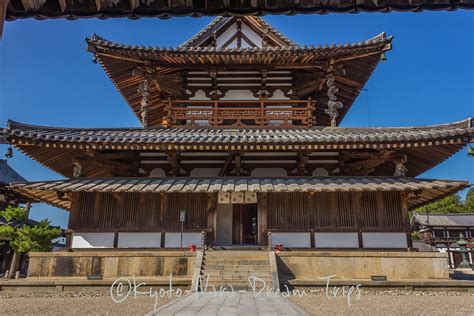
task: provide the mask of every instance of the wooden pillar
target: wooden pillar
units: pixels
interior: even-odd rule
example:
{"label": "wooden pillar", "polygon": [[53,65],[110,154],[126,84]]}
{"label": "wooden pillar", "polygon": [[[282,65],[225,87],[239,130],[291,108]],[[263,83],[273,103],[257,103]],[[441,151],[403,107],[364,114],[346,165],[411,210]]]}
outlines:
{"label": "wooden pillar", "polygon": [[160,212],[161,232],[161,236],[160,247],[163,248],[165,247],[165,231],[164,229],[165,225],[165,221],[167,210],[167,206],[168,202],[167,199],[167,195],[164,193],[160,193],[161,196],[160,201],[160,208],[161,212]]}
{"label": "wooden pillar", "polygon": [[407,248],[413,248],[413,246],[411,234],[411,228],[409,220],[409,207],[408,203],[409,195],[405,192],[400,192],[400,196],[401,200],[403,215],[403,220],[405,223],[405,229],[407,241]]}
{"label": "wooden pillar", "polygon": [[310,246],[311,248],[315,248],[315,228],[317,220],[315,217],[316,215],[316,209],[315,204],[316,206],[317,201],[315,201],[316,197],[315,196],[315,192],[309,192],[308,195],[309,203],[306,204],[311,208],[307,211],[310,212],[309,220],[310,224]]}
{"label": "wooden pillar", "polygon": [[357,229],[358,237],[359,248],[363,248],[362,228],[360,222],[360,220],[362,212],[362,192],[355,192],[353,197],[354,209],[355,213],[354,214],[354,225]]}
{"label": "wooden pillar", "polygon": [[73,248],[72,247],[73,232],[75,232],[71,229],[67,229],[66,232],[66,244],[65,246],[67,251],[69,251]]}
{"label": "wooden pillar", "polygon": [[258,193],[258,208],[257,212],[258,224],[258,245],[263,246],[267,245],[266,244],[266,234],[268,218],[268,193]]}
{"label": "wooden pillar", "polygon": [[212,245],[215,243],[216,239],[216,216],[217,198],[216,193],[210,193],[208,194],[207,215],[207,229],[211,231],[207,237],[208,245]]}

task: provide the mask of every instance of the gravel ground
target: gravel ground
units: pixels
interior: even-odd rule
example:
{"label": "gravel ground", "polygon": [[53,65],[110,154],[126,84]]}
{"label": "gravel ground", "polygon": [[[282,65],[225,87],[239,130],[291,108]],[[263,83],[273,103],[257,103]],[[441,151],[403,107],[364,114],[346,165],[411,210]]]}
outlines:
{"label": "gravel ground", "polygon": [[[32,293],[10,292],[0,292],[0,315],[144,315],[153,309],[155,301],[154,298],[146,297],[129,298],[121,303],[115,303],[107,293],[100,292],[80,293],[67,292],[49,293]],[[168,299],[159,299],[157,306],[159,306],[166,303]]]}
{"label": "gravel ground", "polygon": [[413,291],[391,290],[365,291],[362,289],[360,295],[360,299],[357,300],[355,290],[351,296],[351,307],[348,306],[348,297],[339,293],[337,297],[327,297],[324,290],[307,290],[308,295],[304,297],[292,297],[291,299],[311,315],[411,315],[474,315],[474,292],[444,291]]}
{"label": "gravel ground", "polygon": [[[432,291],[428,292],[395,290],[367,291],[362,289],[360,300],[356,299],[356,291],[351,296],[351,308],[347,304],[347,294],[344,298],[341,293],[335,298],[328,298],[323,290],[305,290],[309,294],[303,298],[297,297],[290,298],[311,315],[407,315],[474,315],[474,293],[453,291]],[[0,315],[135,315],[143,315],[153,309],[154,299],[149,297],[140,297],[136,298],[130,297],[122,303],[116,303],[104,292],[77,293],[73,292],[28,293],[0,291]],[[159,299],[158,305],[165,304],[168,299]]]}

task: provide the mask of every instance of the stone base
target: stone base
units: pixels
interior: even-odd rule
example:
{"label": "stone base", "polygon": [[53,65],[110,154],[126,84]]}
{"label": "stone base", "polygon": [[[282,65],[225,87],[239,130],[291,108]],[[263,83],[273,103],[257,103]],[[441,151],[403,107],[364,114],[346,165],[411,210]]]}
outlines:
{"label": "stone base", "polygon": [[292,280],[321,280],[320,277],[334,276],[333,279],[345,279],[370,280],[372,276],[385,276],[387,280],[399,280],[448,279],[448,259],[446,253],[389,252],[372,252],[328,251],[324,252],[318,251],[284,251],[277,253],[277,262],[280,274],[280,282]]}
{"label": "stone base", "polygon": [[195,253],[181,250],[171,251],[107,251],[56,252],[46,252],[30,253],[30,259],[28,271],[28,278],[64,278],[66,277],[87,279],[88,276],[92,276],[101,277],[105,279],[112,279],[120,277],[130,277],[134,276],[138,278],[155,277],[167,277],[171,274],[175,277],[187,277],[192,278],[193,269],[195,258]]}

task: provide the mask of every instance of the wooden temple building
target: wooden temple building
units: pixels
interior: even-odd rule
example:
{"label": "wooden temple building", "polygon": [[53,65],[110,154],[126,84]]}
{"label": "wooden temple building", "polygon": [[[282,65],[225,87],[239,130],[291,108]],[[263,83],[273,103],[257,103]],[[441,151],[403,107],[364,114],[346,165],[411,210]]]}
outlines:
{"label": "wooden temple building", "polygon": [[[421,179],[417,176],[441,163],[473,140],[472,119],[443,125],[391,128],[342,128],[339,124],[380,62],[391,48],[392,37],[381,34],[362,42],[341,45],[303,46],[296,44],[258,17],[218,17],[192,38],[176,48],[135,46],[114,43],[96,35],[87,40],[88,50],[103,69],[143,125],[139,128],[65,128],[30,125],[9,121],[3,133],[10,144],[28,156],[66,178],[65,180],[15,183],[11,187],[20,193],[70,211],[68,245],[73,250],[96,248],[175,248],[192,244],[213,246],[281,244],[289,248],[342,249],[410,249],[411,245],[408,211],[468,186],[466,181]],[[181,219],[185,220],[182,244],[180,239]],[[180,217],[180,211],[186,211],[184,218]]]}

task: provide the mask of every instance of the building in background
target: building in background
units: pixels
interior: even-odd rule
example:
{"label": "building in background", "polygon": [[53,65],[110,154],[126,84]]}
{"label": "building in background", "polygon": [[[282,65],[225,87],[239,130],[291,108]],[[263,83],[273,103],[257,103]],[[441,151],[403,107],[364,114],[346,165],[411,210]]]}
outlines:
{"label": "building in background", "polygon": [[[419,231],[420,241],[430,246],[432,251],[448,252],[449,254],[450,267],[456,267],[462,259],[459,253],[459,247],[456,243],[459,239],[461,233],[466,240],[474,241],[474,214],[470,213],[433,214],[416,214],[413,219],[413,231]],[[473,250],[469,254],[470,263],[473,264]]]}
{"label": "building in background", "polygon": [[[377,66],[391,48],[392,37],[381,34],[365,41],[352,44],[299,46],[258,17],[228,17],[214,19],[206,28],[177,48],[165,48],[125,45],[109,41],[96,35],[87,40],[88,50],[104,70],[142,124],[142,128],[65,128],[30,125],[9,121],[5,133],[6,139],[21,152],[69,179],[64,180],[13,184],[13,188],[20,193],[70,211],[68,247],[75,251],[100,248],[129,249],[149,249],[187,247],[192,244],[219,247],[250,245],[264,247],[280,244],[288,248],[336,250],[406,250],[412,249],[408,211],[462,189],[468,185],[466,181],[419,179],[418,175],[437,165],[472,141],[473,132],[471,119],[444,125],[400,128],[342,128],[338,126]],[[185,232],[181,240],[181,226]]]}

